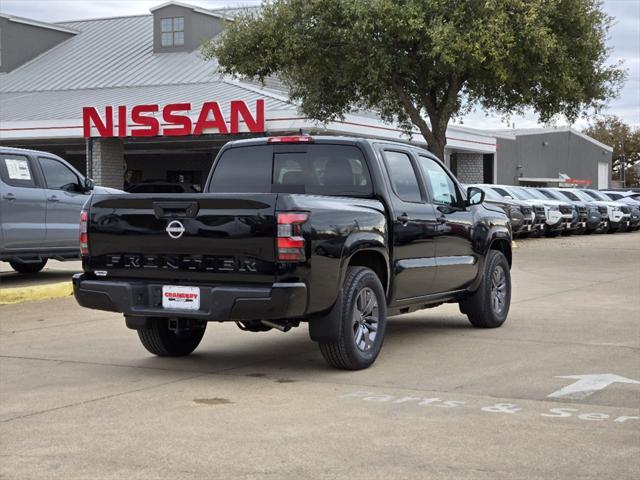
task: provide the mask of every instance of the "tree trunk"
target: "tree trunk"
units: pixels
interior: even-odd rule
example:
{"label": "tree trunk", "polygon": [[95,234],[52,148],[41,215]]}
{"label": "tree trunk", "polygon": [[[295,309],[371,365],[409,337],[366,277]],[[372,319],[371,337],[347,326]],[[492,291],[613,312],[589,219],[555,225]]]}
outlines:
{"label": "tree trunk", "polygon": [[442,134],[434,132],[434,140],[428,146],[429,150],[437,157],[443,162],[445,162],[446,133]]}

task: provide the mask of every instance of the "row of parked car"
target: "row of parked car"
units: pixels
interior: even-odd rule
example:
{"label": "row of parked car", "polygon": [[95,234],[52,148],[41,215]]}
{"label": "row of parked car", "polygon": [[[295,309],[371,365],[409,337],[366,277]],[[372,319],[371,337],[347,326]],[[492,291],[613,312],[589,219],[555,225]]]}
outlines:
{"label": "row of parked car", "polygon": [[625,232],[640,230],[640,193],[632,191],[601,191],[589,189],[571,188],[528,187],[480,184],[471,186],[480,187],[485,193],[485,201],[499,206],[504,209],[511,221],[514,237],[541,236],[554,237],[558,235]]}

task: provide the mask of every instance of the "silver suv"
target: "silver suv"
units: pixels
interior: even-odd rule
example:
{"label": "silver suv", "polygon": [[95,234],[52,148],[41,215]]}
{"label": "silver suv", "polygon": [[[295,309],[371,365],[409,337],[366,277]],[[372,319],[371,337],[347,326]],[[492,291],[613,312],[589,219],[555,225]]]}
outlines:
{"label": "silver suv", "polygon": [[45,152],[5,147],[0,147],[0,261],[8,261],[14,270],[24,273],[36,273],[44,267],[48,259],[67,260],[79,258],[79,218],[82,207],[92,191],[100,193],[113,193],[121,191],[102,187],[94,187],[93,181],[84,177],[66,161],[55,155]]}

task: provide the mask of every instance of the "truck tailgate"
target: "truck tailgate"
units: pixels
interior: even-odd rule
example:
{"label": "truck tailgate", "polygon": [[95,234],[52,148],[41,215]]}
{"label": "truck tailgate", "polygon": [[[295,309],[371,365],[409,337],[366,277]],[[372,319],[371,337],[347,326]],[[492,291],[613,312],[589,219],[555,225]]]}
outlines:
{"label": "truck tailgate", "polygon": [[85,259],[85,269],[103,276],[146,278],[212,283],[237,281],[261,283],[272,283],[275,278],[275,240],[277,232],[275,209],[277,194],[185,194],[171,195],[145,194],[95,195],[90,205],[88,230],[90,257]]}

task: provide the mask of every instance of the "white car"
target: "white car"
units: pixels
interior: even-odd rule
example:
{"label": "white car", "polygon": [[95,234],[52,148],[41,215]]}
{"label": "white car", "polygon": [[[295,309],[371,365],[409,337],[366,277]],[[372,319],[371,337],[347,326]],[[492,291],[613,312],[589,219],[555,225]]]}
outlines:
{"label": "white car", "polygon": [[608,232],[612,233],[617,231],[622,227],[629,227],[631,219],[630,213],[631,211],[630,207],[620,202],[612,200],[593,190],[585,189],[573,189],[572,191],[581,198],[586,201],[594,201],[600,206],[605,206],[607,209],[607,214],[609,221]]}

